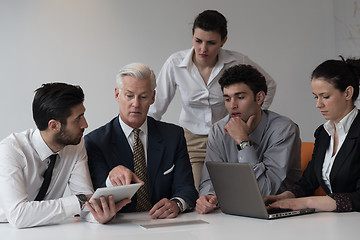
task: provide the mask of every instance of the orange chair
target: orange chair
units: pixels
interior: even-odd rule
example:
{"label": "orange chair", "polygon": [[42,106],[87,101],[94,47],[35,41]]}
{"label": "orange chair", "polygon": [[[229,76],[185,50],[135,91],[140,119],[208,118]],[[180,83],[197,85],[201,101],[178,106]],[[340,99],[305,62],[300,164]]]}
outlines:
{"label": "orange chair", "polygon": [[[306,168],[308,164],[312,158],[312,155],[314,146],[314,142],[302,142],[301,149],[301,163],[302,173]],[[318,190],[317,188],[314,194],[316,196],[325,196],[326,194],[324,190],[323,190],[321,186],[319,186]]]}

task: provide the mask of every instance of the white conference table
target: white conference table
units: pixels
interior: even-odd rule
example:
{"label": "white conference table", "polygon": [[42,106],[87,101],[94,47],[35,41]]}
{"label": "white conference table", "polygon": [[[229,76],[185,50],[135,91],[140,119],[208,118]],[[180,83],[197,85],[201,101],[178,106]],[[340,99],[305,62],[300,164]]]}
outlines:
{"label": "white conference table", "polygon": [[[114,239],[125,240],[133,239],[140,240],[144,239],[149,240],[170,239],[168,240],[215,239],[219,240],[230,239],[274,239],[278,240],[287,239],[297,240],[318,239],[324,239],[328,240],[337,239],[360,239],[360,234],[358,230],[360,219],[360,213],[356,212],[346,213],[317,213],[300,216],[290,217],[274,220],[266,220],[229,215],[218,212],[202,215],[193,212],[182,214],[178,217],[174,219],[151,220],[147,213],[137,213],[119,214],[113,223],[104,225],[95,223],[89,223],[77,218],[72,219],[62,224],[22,229],[16,229],[12,227],[7,223],[0,223],[0,238],[6,240],[40,240],[44,239],[59,240],[71,239],[102,240]],[[145,228],[140,225],[145,224],[152,225],[154,228]],[[163,224],[167,226],[157,226],[157,224]]]}

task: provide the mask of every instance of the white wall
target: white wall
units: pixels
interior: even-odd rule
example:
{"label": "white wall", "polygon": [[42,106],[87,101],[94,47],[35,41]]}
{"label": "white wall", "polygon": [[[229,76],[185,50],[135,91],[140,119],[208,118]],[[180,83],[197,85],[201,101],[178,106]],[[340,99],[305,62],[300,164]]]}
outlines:
{"label": "white wall", "polygon": [[[271,109],[290,117],[299,124],[303,141],[313,141],[313,132],[324,120],[316,109],[310,86],[310,73],[323,60],[336,57],[335,49],[334,17],[332,0],[225,0],[180,0],[110,0],[0,0],[0,108],[2,115],[0,127],[0,140],[11,133],[34,127],[31,110],[33,91],[43,83],[58,81],[81,85],[86,95],[85,105],[87,109],[86,114],[89,125],[88,132],[106,123],[118,113],[117,103],[114,98],[115,75],[120,67],[131,62],[143,62],[149,65],[157,74],[165,60],[172,52],[191,47],[191,29],[193,20],[198,13],[206,9],[216,9],[225,15],[229,24],[229,35],[225,48],[242,52],[261,65],[278,83],[277,93]],[[181,103],[175,98],[163,120],[177,123]]]}

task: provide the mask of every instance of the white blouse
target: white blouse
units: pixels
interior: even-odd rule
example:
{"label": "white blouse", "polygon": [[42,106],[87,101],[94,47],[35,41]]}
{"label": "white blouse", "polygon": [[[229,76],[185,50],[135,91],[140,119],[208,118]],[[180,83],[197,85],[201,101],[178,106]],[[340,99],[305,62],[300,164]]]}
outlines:
{"label": "white blouse", "polygon": [[[330,120],[325,123],[324,127],[330,137],[330,143],[325,155],[322,171],[322,178],[327,186],[332,193],[332,191],[330,180],[330,175],[333,164],[336,157],[345,139],[352,124],[358,113],[358,110],[355,106],[354,109],[350,112],[335,126],[334,122]],[[338,145],[335,154],[332,156],[334,144],[334,139],[335,129],[338,135]]]}
{"label": "white blouse", "polygon": [[192,59],[194,51],[192,47],[191,49],[180,51],[173,54],[169,57],[161,69],[157,79],[157,84],[155,102],[150,107],[148,114],[159,121],[166,111],[176,92],[179,88],[182,103],[179,124],[193,133],[200,135],[208,135],[212,124],[220,120],[228,114],[224,104],[223,94],[218,81],[224,71],[232,66],[240,64],[247,64],[256,67],[265,77],[268,88],[268,92],[262,107],[264,109],[268,109],[271,104],[275,94],[276,88],[276,82],[258,65],[241,53],[221,49],[218,56],[218,60],[211,73],[208,83],[206,85]]}

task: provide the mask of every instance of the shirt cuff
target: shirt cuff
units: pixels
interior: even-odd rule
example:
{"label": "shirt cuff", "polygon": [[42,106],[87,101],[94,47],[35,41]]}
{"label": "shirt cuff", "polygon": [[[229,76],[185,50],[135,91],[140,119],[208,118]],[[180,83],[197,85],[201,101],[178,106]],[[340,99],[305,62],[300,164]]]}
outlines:
{"label": "shirt cuff", "polygon": [[179,200],[182,204],[184,208],[184,211],[181,211],[181,208],[180,211],[181,212],[185,212],[186,210],[190,209],[190,207],[182,198],[178,197],[174,197],[169,200],[171,200],[175,199]]}
{"label": "shirt cuff", "polygon": [[238,162],[241,163],[250,163],[252,166],[253,168],[258,162],[258,158],[256,154],[254,146],[250,146],[250,147],[243,149],[239,151],[238,152]]}
{"label": "shirt cuff", "polygon": [[71,195],[71,196],[61,198],[66,216],[73,216],[81,213],[81,211],[80,204],[78,199],[75,195]]}
{"label": "shirt cuff", "polygon": [[84,219],[88,222],[93,223],[99,223],[94,217],[91,213],[92,212],[86,211],[82,211],[80,215],[82,219],[83,218]]}
{"label": "shirt cuff", "polygon": [[108,176],[105,183],[106,185],[106,187],[112,187],[113,186],[109,178],[109,176]]}
{"label": "shirt cuff", "polygon": [[348,212],[352,211],[352,203],[349,194],[345,193],[333,193],[328,195],[336,201],[336,212]]}

